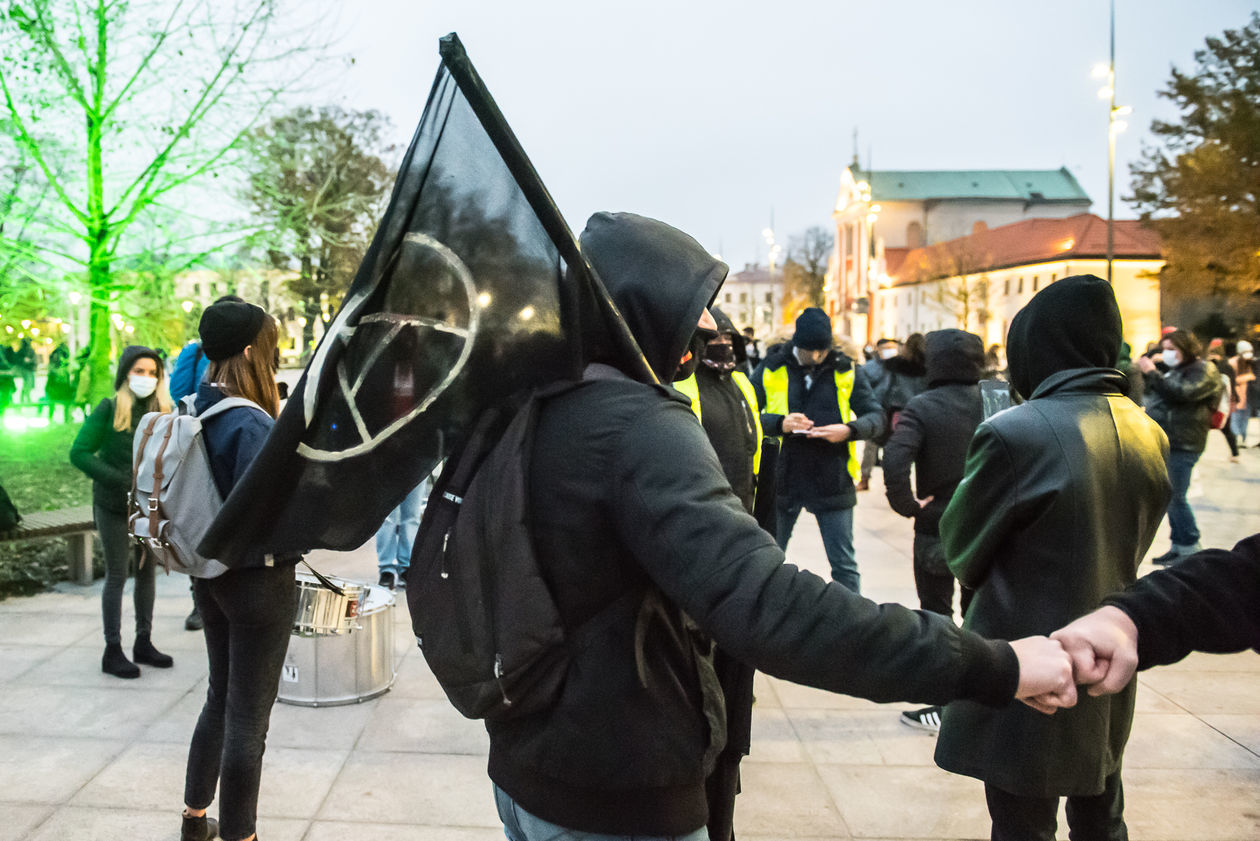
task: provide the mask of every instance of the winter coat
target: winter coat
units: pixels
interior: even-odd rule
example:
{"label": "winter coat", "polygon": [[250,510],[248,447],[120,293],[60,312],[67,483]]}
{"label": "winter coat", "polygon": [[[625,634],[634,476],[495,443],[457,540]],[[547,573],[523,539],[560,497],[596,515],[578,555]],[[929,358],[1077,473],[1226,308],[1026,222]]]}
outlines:
{"label": "winter coat", "polygon": [[[1091,609],[1106,595],[1131,583],[1163,517],[1171,493],[1165,467],[1167,444],[1162,432],[1123,393],[1123,375],[1110,369],[1070,369],[1043,380],[1029,402],[1002,412],[980,425],[968,452],[965,476],[943,516],[939,530],[950,569],[964,585],[977,589],[963,626],[984,635],[1012,639],[1051,632]],[[1017,702],[1000,711],[961,701],[947,707],[936,751],[936,763],[947,770],[976,777],[1011,793],[1033,797],[1099,794],[1107,776],[1118,768],[1132,721],[1134,686],[1117,695],[1097,698],[1082,693],[1078,705],[1047,717]]]}
{"label": "winter coat", "polygon": [[1260,651],[1260,535],[1256,534],[1236,544],[1232,550],[1208,549],[1180,559],[1176,565],[1143,577],[1122,592],[1109,597],[1104,602],[1122,609],[1133,620],[1138,630],[1139,669],[1177,662],[1193,651],[1220,653],[1240,652],[1249,648]]}
{"label": "winter coat", "polygon": [[[146,399],[134,398],[130,424],[127,430],[114,430],[115,398],[107,398],[100,401],[81,427],[70,449],[70,460],[73,465],[93,479],[93,505],[112,513],[124,515],[128,514],[127,499],[132,483],[134,433],[144,414],[157,410],[157,397],[153,395]],[[127,374],[138,359],[146,356],[156,358],[152,350],[130,345],[121,355],[114,380],[115,390],[119,389],[127,379]]]}
{"label": "winter coat", "polygon": [[[669,387],[605,378],[586,381],[541,405],[529,472],[529,527],[563,623],[571,630],[598,616],[599,627],[572,650],[566,681],[554,706],[529,716],[489,722],[491,779],[526,810],[540,818],[575,830],[623,835],[680,835],[706,825],[705,778],[726,731],[720,710],[704,708],[704,658],[679,643],[671,614],[679,607],[722,648],[756,668],[786,679],[878,700],[902,698],[928,702],[962,694],[998,704],[1011,697],[1018,677],[1010,647],[965,633],[945,619],[893,605],[878,606],[841,587],[785,564],[782,552],[736,499],[686,398]],[[724,280],[725,268],[689,237],[638,216],[597,214],[582,237],[582,248],[606,284],[653,369],[665,378],[675,371],[701,312]],[[665,609],[646,611],[641,593],[659,591]]]}
{"label": "winter coat", "polygon": [[[897,426],[884,448],[883,469],[886,493],[889,504],[899,515],[915,518],[915,533],[937,536],[940,518],[962,478],[967,449],[976,428],[984,417],[978,382],[983,372],[984,348],[978,336],[960,330],[950,329],[927,333],[927,390],[911,399],[901,411]],[[916,491],[912,492],[910,482],[911,464],[915,468]],[[931,502],[921,507],[918,500],[933,497]]]}
{"label": "winter coat", "polygon": [[1205,448],[1212,415],[1218,405],[1222,388],[1219,373],[1210,361],[1198,359],[1193,362],[1169,370],[1165,373],[1152,372],[1145,375],[1145,399],[1148,414],[1167,433],[1170,449],[1201,453]]}
{"label": "winter coat", "polygon": [[[1156,424],[1125,396],[1126,377],[1114,367],[1122,338],[1121,318],[1112,285],[1095,276],[1073,276],[1044,288],[1016,315],[1009,328],[1007,346],[1011,383],[1027,401],[995,415],[979,425],[967,454],[964,476],[940,521],[941,545],[950,569],[962,584],[975,590],[963,626],[984,635],[1010,639],[1050,633],[1094,608],[1104,597],[1130,584],[1161,522],[1171,494],[1166,468],[1167,440]],[[950,704],[944,712],[934,759],[942,769],[978,778],[1006,792],[1027,797],[1100,794],[1106,778],[1119,768],[1132,720],[1135,688],[1132,684],[1118,695],[1097,698],[1081,692],[1076,706],[1047,717],[1018,702],[998,711],[964,701]]]}
{"label": "winter coat", "polygon": [[[222,499],[226,499],[262,448],[275,422],[270,416],[260,409],[245,406],[230,409],[206,420],[202,427],[202,435],[214,480]],[[233,569],[264,566],[279,563],[296,564],[301,558],[300,554],[292,553],[270,559],[260,551],[250,551],[249,556],[241,561],[229,564]],[[227,396],[217,387],[203,381],[197,388],[194,413],[200,415]]]}
{"label": "winter coat", "polygon": [[[776,487],[778,496],[801,503],[812,510],[831,510],[852,508],[856,505],[855,476],[857,469],[855,441],[879,438],[885,428],[884,411],[870,388],[863,368],[856,368],[847,357],[835,350],[831,351],[822,363],[812,369],[812,383],[807,387],[806,370],[797,359],[792,341],[768,355],[754,373],[752,381],[762,408],[762,426],[767,435],[781,436],[784,413],[774,411],[773,395],[768,393],[767,379],[786,371],[786,405],[789,412],[802,412],[818,426],[847,422],[852,434],[847,442],[836,443],[800,435],[784,435],[777,465]],[[838,387],[837,376],[842,380],[851,376],[851,391],[846,400]]]}

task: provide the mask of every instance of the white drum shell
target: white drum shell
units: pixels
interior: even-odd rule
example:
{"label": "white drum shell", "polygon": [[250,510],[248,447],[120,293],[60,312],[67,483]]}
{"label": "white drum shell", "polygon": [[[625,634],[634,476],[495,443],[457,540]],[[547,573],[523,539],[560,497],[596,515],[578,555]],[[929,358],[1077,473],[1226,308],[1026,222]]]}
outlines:
{"label": "white drum shell", "polygon": [[316,707],[358,703],[378,696],[388,691],[395,679],[393,638],[395,597],[387,588],[363,584],[363,601],[356,624],[348,633],[312,636],[295,632],[291,635],[279,686],[278,700],[289,704]]}

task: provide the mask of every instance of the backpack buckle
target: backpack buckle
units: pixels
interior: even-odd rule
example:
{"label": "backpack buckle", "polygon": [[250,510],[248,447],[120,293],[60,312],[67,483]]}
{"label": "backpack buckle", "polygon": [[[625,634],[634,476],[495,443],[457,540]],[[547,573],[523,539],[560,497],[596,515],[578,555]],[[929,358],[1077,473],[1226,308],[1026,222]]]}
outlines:
{"label": "backpack buckle", "polygon": [[151,512],[156,512],[159,507],[159,502],[156,494],[151,496],[148,502],[148,510]]}

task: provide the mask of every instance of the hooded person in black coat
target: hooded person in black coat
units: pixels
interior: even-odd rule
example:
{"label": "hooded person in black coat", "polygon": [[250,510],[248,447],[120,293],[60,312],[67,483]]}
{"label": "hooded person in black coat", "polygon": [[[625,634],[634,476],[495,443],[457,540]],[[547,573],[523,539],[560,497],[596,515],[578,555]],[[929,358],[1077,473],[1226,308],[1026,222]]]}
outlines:
{"label": "hooded person in black coat", "polygon": [[[508,838],[560,837],[564,830],[634,836],[672,836],[688,841],[708,839],[705,781],[726,738],[725,716],[716,698],[707,638],[752,666],[782,678],[877,700],[906,699],[937,702],[960,696],[999,706],[1014,696],[1056,691],[1067,704],[1074,693],[1063,652],[1042,639],[997,644],[960,630],[946,619],[893,605],[878,605],[784,563],[783,554],[738,501],[687,399],[670,387],[632,381],[606,356],[575,387],[545,401],[540,408],[529,470],[527,523],[562,622],[582,643],[571,646],[567,676],[553,705],[537,713],[489,722],[489,772]],[[581,238],[582,251],[598,272],[659,379],[674,380],[727,270],[692,238],[662,223],[631,214],[600,213],[591,218]]]}
{"label": "hooded person in black coat", "polygon": [[[1168,440],[1153,421],[1125,396],[1126,377],[1114,368],[1123,332],[1113,287],[1095,276],[1068,277],[1043,289],[1014,317],[1007,340],[1011,382],[1027,402],[998,413],[979,425],[968,451],[964,475],[940,521],[940,538],[950,568],[962,584],[976,589],[963,626],[986,635],[1007,636],[1051,632],[1098,604],[1103,597],[1131,583],[1161,520],[1171,492],[1164,463]],[[1073,838],[1126,839],[1120,766],[1132,719],[1134,694],[1130,691],[1108,698],[1083,697],[1079,705],[1049,719],[1017,704],[994,710],[960,700],[945,709],[935,757],[940,768],[984,780],[995,839],[1054,839],[1059,796],[1068,796],[1067,814]]]}
{"label": "hooded person in black coat", "polygon": [[[909,400],[900,413],[898,425],[885,447],[884,474],[886,495],[892,509],[902,516],[915,518],[914,575],[921,608],[951,616],[954,582],[939,544],[939,521],[963,475],[967,447],[984,414],[978,383],[984,372],[984,346],[979,336],[960,330],[948,329],[929,333],[926,337],[926,372],[927,390]],[[918,494],[911,490],[910,475],[913,464]]]}

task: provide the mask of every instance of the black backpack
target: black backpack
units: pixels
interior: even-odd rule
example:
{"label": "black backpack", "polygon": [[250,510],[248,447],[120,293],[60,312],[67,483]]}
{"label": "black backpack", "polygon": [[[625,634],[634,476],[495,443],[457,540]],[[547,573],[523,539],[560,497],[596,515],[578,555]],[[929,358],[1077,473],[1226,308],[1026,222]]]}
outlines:
{"label": "black backpack", "polygon": [[527,524],[529,463],[540,402],[577,386],[566,381],[535,390],[518,409],[492,408],[482,413],[461,450],[447,461],[426,506],[412,555],[408,584],[408,602],[418,646],[454,706],[468,718],[503,719],[527,714],[549,706],[562,684],[568,660],[564,631],[554,599],[540,569]]}

